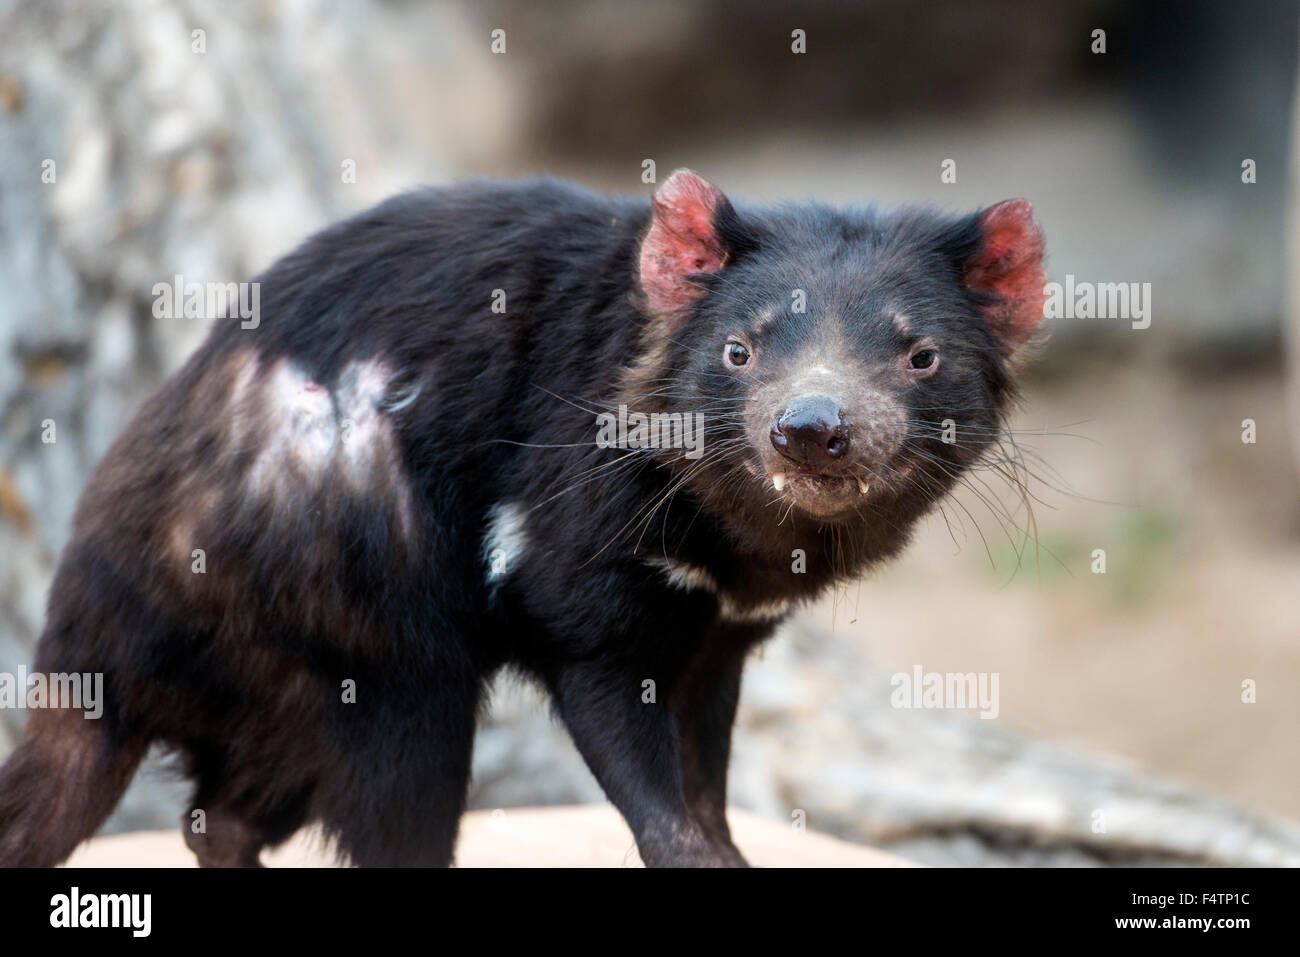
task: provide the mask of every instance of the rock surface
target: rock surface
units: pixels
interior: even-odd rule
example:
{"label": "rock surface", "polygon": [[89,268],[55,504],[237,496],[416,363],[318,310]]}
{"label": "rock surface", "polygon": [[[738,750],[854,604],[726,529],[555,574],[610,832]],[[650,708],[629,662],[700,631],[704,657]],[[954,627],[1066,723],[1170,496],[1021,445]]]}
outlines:
{"label": "rock surface", "polygon": [[[745,672],[730,782],[730,801],[774,821],[804,821],[807,827],[933,865],[1139,866],[1158,865],[1300,866],[1300,826],[1155,777],[1113,757],[1069,749],[961,711],[896,709],[890,705],[890,676],[872,668],[851,645],[822,630],[798,622],[768,644]],[[599,800],[599,790],[563,731],[547,720],[542,696],[516,683],[499,684],[493,712],[480,735],[470,802],[477,808],[498,808],[531,802],[538,793],[554,803]]]}

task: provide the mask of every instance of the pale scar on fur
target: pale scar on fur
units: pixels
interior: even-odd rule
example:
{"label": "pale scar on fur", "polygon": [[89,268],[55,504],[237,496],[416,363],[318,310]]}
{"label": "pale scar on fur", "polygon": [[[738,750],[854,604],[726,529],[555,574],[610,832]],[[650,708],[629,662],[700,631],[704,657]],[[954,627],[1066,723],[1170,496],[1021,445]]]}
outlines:
{"label": "pale scar on fur", "polygon": [[[381,359],[354,360],[342,368],[332,388],[314,380],[289,359],[279,358],[267,365],[251,350],[242,350],[215,372],[229,384],[221,416],[222,444],[228,457],[252,450],[252,459],[233,493],[289,509],[319,496],[327,509],[329,492],[359,493],[391,502],[397,527],[405,537],[413,526],[412,492],[405,475],[390,412],[392,369]],[[197,544],[190,544],[217,505],[211,485],[173,521],[169,543],[174,553],[188,557]],[[414,395],[398,396],[403,406],[413,401]]]}

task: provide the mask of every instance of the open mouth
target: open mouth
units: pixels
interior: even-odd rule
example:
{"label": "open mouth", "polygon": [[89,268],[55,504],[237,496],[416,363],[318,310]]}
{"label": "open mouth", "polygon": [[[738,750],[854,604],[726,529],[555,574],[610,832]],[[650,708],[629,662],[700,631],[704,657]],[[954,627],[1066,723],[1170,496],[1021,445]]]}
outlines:
{"label": "open mouth", "polygon": [[870,490],[870,484],[863,478],[822,473],[809,469],[795,469],[768,473],[776,491],[783,492],[788,488],[794,493],[809,492],[820,495],[846,495],[856,487],[858,495],[866,495]]}

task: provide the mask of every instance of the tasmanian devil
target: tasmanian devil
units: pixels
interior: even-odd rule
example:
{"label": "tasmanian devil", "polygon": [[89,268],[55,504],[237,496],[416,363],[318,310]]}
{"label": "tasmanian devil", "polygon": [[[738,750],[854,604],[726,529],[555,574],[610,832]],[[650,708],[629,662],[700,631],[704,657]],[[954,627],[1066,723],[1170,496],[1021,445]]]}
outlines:
{"label": "tasmanian devil", "polygon": [[318,822],[349,861],[362,865],[450,864],[469,778],[475,723],[490,676],[507,666],[538,681],[650,865],[743,865],[724,818],[729,747],[745,656],[797,606],[901,550],[918,519],[993,447],[1014,394],[1007,360],[1036,331],[1043,309],[1043,239],[1025,200],[958,216],[917,208],[892,213],[804,204],[767,208],[736,205],[693,171],[678,170],[647,201],[604,197],[556,181],[480,182],[402,196],[316,235],[261,276],[259,323],[218,322],[203,347],[146,404],[106,456],[84,494],[51,591],[36,672],[103,674],[103,717],[57,708],[34,711],[0,778],[0,865],[51,865],[65,858],[112,810],[152,742],[179,753],[195,790],[182,830],[202,865],[247,865],[307,823]]}

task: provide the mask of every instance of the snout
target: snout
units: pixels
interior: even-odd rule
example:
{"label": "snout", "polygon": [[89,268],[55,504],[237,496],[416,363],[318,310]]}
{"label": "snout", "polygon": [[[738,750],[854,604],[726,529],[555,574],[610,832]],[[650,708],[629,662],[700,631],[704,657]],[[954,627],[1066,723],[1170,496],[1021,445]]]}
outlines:
{"label": "snout", "polygon": [[760,463],[781,501],[788,502],[805,512],[827,520],[860,514],[881,475],[889,471],[888,463],[906,436],[906,411],[897,398],[863,381],[836,389],[830,384],[817,383],[813,392],[797,388],[780,394],[785,384],[777,381],[763,398],[769,401],[763,413],[751,419],[749,435],[761,459]]}
{"label": "snout", "polygon": [[847,461],[851,443],[850,432],[839,406],[832,398],[822,395],[806,395],[791,400],[772,426],[770,433],[771,443],[778,453],[796,463],[813,470],[828,469]]}

